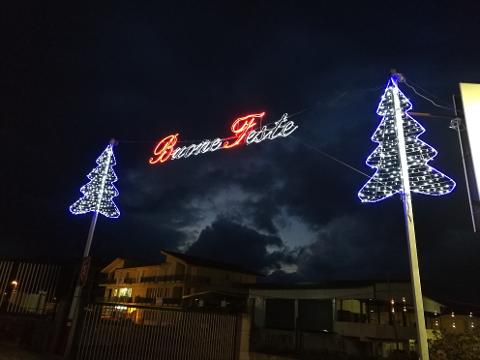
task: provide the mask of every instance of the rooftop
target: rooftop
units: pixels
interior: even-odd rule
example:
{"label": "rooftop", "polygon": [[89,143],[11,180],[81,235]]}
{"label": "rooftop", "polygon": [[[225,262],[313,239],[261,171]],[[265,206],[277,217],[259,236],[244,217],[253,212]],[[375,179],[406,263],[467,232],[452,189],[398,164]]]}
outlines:
{"label": "rooftop", "polygon": [[[162,250],[162,255],[169,255],[178,259],[188,264],[193,265],[206,267],[220,269],[228,271],[237,272],[257,276],[264,276],[263,274],[249,270],[237,265],[229,263],[221,262],[199,257],[193,256],[171,251]],[[135,268],[150,266],[159,266],[163,264],[165,260],[161,260],[157,262],[133,260],[134,259],[121,259],[125,261],[122,269]],[[105,270],[112,262],[103,269]]]}
{"label": "rooftop", "polygon": [[255,289],[272,289],[270,290],[279,289],[338,289],[349,288],[366,287],[373,286],[377,284],[382,284],[382,285],[390,283],[390,284],[394,285],[403,284],[401,285],[410,284],[410,282],[405,280],[341,280],[339,281],[318,282],[282,283],[272,283],[266,282],[253,284],[249,285],[250,288]]}
{"label": "rooftop", "polygon": [[249,270],[237,265],[228,263],[221,262],[199,257],[184,254],[166,250],[162,250],[162,253],[170,255],[187,263],[193,265],[222,269],[224,270],[238,272],[258,276],[264,276],[263,274]]}

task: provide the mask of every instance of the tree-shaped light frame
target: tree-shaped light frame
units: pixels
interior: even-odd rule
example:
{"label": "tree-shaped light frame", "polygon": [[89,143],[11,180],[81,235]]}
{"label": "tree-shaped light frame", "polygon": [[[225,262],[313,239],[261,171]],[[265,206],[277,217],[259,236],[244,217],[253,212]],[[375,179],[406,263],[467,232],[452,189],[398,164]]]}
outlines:
{"label": "tree-shaped light frame", "polygon": [[78,200],[69,208],[71,213],[76,215],[91,212],[97,212],[109,218],[119,218],[120,212],[112,199],[120,194],[113,183],[118,179],[113,169],[116,164],[115,157],[113,151],[113,144],[109,144],[95,162],[99,165],[91,171],[87,176],[91,181],[85,185],[81,187],[80,191],[84,196]]}
{"label": "tree-shaped light frame", "polygon": [[396,114],[393,91],[397,91],[402,118],[407,158],[410,187],[411,191],[428,195],[438,196],[450,193],[457,186],[453,180],[428,164],[438,153],[435,149],[418,138],[426,130],[407,113],[412,109],[412,104],[399,89],[395,80],[390,79],[376,111],[382,118],[371,139],[379,145],[366,160],[366,164],[370,167],[376,169],[375,173],[359,192],[358,196],[362,202],[375,202],[380,201],[403,191],[401,167],[396,126]]}

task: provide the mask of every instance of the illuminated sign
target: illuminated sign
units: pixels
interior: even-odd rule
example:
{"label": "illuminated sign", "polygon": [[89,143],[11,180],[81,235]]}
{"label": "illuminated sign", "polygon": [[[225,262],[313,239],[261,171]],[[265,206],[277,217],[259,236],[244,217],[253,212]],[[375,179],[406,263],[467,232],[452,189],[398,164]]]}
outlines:
{"label": "illuminated sign", "polygon": [[293,133],[298,127],[294,122],[288,119],[288,114],[285,113],[279,120],[270,125],[265,125],[259,128],[257,120],[263,119],[265,112],[256,114],[252,114],[237,118],[231,125],[232,136],[225,138],[216,138],[212,140],[207,139],[195,144],[183,146],[176,146],[179,141],[179,133],[175,134],[169,135],[158,141],[153,151],[153,155],[149,160],[149,164],[154,164],[163,163],[169,160],[173,160],[185,158],[223,149],[230,149],[243,144],[249,145],[255,143],[259,143],[268,140],[273,140],[279,137],[286,137]]}
{"label": "illuminated sign", "polygon": [[476,183],[478,189],[480,185],[480,84],[475,84],[461,83],[460,86],[463,105],[465,116],[465,120],[473,165]]}
{"label": "illuminated sign", "polygon": [[460,83],[460,91],[462,95],[463,109],[465,120],[465,125],[466,131],[461,131],[461,128],[458,128],[458,136],[462,150],[462,155],[465,154],[463,158],[463,165],[465,169],[465,177],[467,188],[468,199],[470,206],[470,212],[472,216],[473,231],[477,232],[480,231],[480,84],[470,84]]}

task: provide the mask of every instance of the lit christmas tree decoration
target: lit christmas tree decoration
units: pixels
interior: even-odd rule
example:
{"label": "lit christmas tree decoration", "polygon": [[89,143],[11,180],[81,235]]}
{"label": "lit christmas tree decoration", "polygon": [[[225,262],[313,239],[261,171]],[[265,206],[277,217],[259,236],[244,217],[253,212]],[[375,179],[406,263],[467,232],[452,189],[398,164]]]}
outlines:
{"label": "lit christmas tree decoration", "polygon": [[87,176],[91,181],[79,189],[84,196],[78,200],[69,208],[71,213],[76,215],[91,212],[97,212],[109,218],[119,218],[120,212],[112,199],[120,194],[113,184],[118,179],[113,169],[116,164],[115,157],[113,151],[113,145],[111,142],[98,158],[95,162],[99,165],[91,171]]}
{"label": "lit christmas tree decoration", "polygon": [[[362,202],[375,202],[383,200],[397,193],[403,192],[402,172],[399,148],[399,135],[396,125],[396,113],[400,112],[402,121],[404,142],[407,158],[407,164],[410,189],[413,192],[436,196],[448,194],[457,186],[453,180],[428,164],[438,153],[435,149],[418,138],[426,130],[407,113],[412,109],[412,104],[399,89],[395,80],[391,78],[387,85],[376,112],[382,119],[371,139],[379,145],[367,159],[366,164],[372,168],[376,169],[376,172],[357,194]],[[398,97],[399,105],[396,110],[394,97]]]}

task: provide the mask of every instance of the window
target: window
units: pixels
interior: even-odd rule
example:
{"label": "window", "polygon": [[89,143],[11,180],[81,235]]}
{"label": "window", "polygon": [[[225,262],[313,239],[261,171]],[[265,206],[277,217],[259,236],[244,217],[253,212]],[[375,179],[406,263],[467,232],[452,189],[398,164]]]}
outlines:
{"label": "window", "polygon": [[294,330],[294,320],[295,304],[293,299],[266,299],[265,320],[265,324],[266,328],[274,329],[289,330]]}
{"label": "window", "polygon": [[174,287],[173,289],[173,293],[172,297],[175,298],[181,298],[183,294],[183,288],[181,287]]}
{"label": "window", "polygon": [[118,292],[118,296],[121,297],[131,297],[132,295],[132,288],[120,288]]}
{"label": "window", "polygon": [[333,310],[332,301],[329,299],[325,300],[309,299],[298,300],[298,321],[297,326],[300,331],[314,332],[329,331],[333,330]]}

